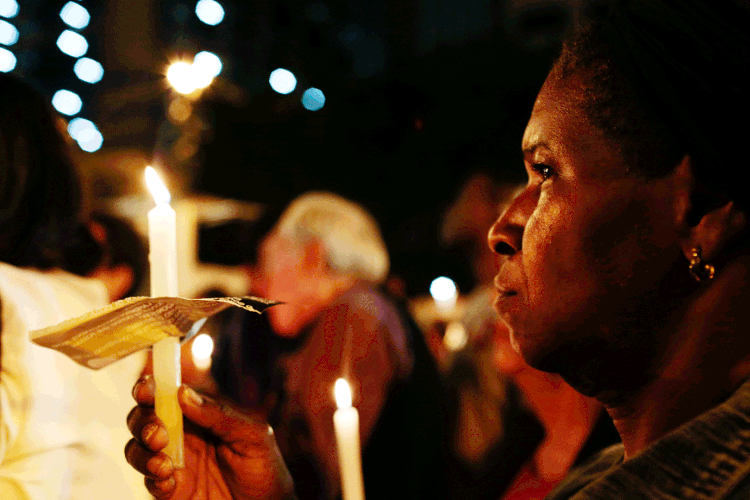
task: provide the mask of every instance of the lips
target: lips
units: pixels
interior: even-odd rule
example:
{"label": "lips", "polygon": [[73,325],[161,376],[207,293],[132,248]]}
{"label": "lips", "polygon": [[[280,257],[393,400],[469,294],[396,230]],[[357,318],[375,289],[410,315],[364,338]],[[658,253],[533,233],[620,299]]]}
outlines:
{"label": "lips", "polygon": [[499,297],[511,297],[517,295],[518,293],[515,288],[508,284],[504,282],[500,275],[497,275],[494,280],[494,286],[497,292]]}
{"label": "lips", "polygon": [[508,277],[506,273],[501,272],[494,278],[494,285],[497,295],[493,303],[493,307],[499,317],[508,323],[510,319],[509,315],[517,308],[518,304],[516,298],[519,294],[517,287],[508,281]]}

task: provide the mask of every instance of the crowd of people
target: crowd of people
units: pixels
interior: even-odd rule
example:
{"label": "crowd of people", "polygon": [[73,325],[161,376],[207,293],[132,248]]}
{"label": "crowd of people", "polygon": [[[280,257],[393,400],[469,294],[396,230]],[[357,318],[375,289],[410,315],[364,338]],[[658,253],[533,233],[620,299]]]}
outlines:
{"label": "crowd of people", "polygon": [[[210,394],[182,385],[179,396],[185,419],[185,466],[177,469],[164,452],[168,433],[154,413],[154,380],[144,373],[145,358],[134,356],[95,373],[28,341],[29,331],[75,316],[136,291],[145,262],[116,258],[112,239],[124,238],[111,221],[85,213],[82,190],[54,116],[42,94],[10,75],[0,75],[0,404],[0,498],[323,499],[342,497],[333,423],[335,379],[348,379],[359,414],[366,498],[495,499],[748,498],[750,491],[750,350],[746,279],[750,258],[747,197],[741,178],[744,112],[750,111],[750,95],[743,85],[750,70],[750,6],[743,0],[622,0],[603,18],[569,37],[538,93],[521,144],[527,183],[507,186],[482,173],[469,179],[446,217],[442,232],[447,245],[466,238],[477,284],[464,317],[467,345],[437,359],[402,298],[386,286],[390,258],[376,220],[363,206],[329,192],[309,192],[293,200],[260,240],[252,265],[253,293],[283,302],[259,316],[231,310],[221,323]],[[129,253],[144,256],[137,243]]]}

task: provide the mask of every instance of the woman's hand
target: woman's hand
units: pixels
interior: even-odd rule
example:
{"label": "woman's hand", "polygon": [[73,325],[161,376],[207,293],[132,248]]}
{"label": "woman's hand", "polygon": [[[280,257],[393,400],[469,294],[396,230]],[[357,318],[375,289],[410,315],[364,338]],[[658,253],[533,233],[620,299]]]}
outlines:
{"label": "woman's hand", "polygon": [[232,500],[294,498],[292,479],[278,450],[272,430],[264,420],[252,417],[197,393],[186,386],[182,386],[179,393],[180,404],[186,418],[184,436],[185,469],[175,469],[167,455],[160,451],[167,445],[168,439],[166,428],[156,416],[154,409],[154,380],[149,375],[137,382],[132,391],[138,405],[128,414],[127,423],[134,438],[127,443],[125,450],[126,459],[135,469],[146,476],[145,483],[150,493],[158,499],[183,500],[191,499]]}

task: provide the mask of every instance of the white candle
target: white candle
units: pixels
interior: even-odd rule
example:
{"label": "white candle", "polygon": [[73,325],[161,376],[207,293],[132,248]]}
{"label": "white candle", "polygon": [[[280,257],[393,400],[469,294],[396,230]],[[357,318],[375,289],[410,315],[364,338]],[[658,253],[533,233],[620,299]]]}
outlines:
{"label": "white candle", "polygon": [[[171,198],[169,191],[159,178],[154,169],[148,166],[145,173],[147,184],[157,206],[148,212],[151,297],[178,296],[176,236],[176,215],[169,203]],[[164,451],[172,460],[175,467],[184,467],[183,440],[183,425],[182,414],[177,395],[181,383],[180,360],[180,340],[175,337],[169,337],[156,343],[153,347],[153,372],[156,385],[155,404],[156,414],[165,425],[168,431],[169,443]]]}
{"label": "white candle", "polygon": [[336,381],[334,389],[336,402],[338,408],[334,414],[334,424],[336,439],[343,500],[364,500],[364,489],[363,485],[358,413],[356,409],[352,407],[352,401],[351,392],[348,384],[344,379],[340,378]]}

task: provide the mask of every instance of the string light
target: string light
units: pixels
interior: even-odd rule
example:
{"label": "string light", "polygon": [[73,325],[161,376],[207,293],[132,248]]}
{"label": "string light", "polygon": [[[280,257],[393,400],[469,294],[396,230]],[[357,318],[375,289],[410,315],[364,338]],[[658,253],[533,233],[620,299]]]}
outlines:
{"label": "string light", "polygon": [[52,102],[54,108],[61,113],[70,116],[77,114],[82,109],[82,99],[75,93],[68,90],[59,90],[53,95]]}
{"label": "string light", "polygon": [[64,30],[57,39],[57,46],[62,52],[72,57],[78,58],[84,55],[88,50],[88,42],[82,35],[70,30]]}
{"label": "string light", "polygon": [[214,0],[199,0],[196,5],[195,11],[198,18],[206,24],[214,26],[220,24],[224,18],[225,12],[221,4]]}
{"label": "string light", "polygon": [[281,94],[289,94],[296,88],[297,80],[294,74],[288,70],[281,68],[279,68],[271,72],[269,79],[269,83],[273,90]]}
{"label": "string light", "polygon": [[89,83],[97,83],[103,78],[104,72],[102,65],[98,62],[92,59],[86,57],[82,57],[75,62],[74,71],[78,78],[83,81]]}
{"label": "string light", "polygon": [[19,9],[19,6],[16,0],[0,0],[0,16],[10,19],[15,17],[18,13]]}
{"label": "string light", "polygon": [[317,111],[322,109],[325,103],[325,96],[321,90],[317,88],[308,88],[303,94],[301,100],[303,107],[308,110],[313,111]]}
{"label": "string light", "polygon": [[70,1],[60,11],[60,18],[69,26],[76,29],[82,29],[89,25],[90,15],[84,7],[77,3]]}
{"label": "string light", "polygon": [[6,73],[11,71],[16,68],[17,61],[16,57],[11,51],[4,48],[0,47],[0,72]]}
{"label": "string light", "polygon": [[8,46],[14,45],[18,41],[19,33],[16,27],[10,23],[4,20],[0,20],[0,44]]}

